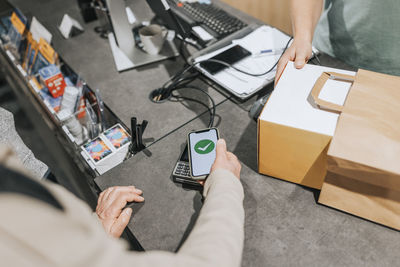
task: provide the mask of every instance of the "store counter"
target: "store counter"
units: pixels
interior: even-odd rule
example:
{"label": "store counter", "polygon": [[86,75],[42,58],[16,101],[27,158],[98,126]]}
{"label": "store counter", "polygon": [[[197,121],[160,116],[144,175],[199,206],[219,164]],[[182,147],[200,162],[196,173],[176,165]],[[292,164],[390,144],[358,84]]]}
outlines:
{"label": "store counter", "polygon": [[[108,42],[95,33],[96,21],[85,25],[85,32],[68,40],[63,39],[56,28],[65,12],[81,21],[76,1],[34,1],[12,0],[13,4],[21,8],[22,12],[32,12],[54,35],[54,46],[75,71],[84,77],[92,88],[99,88],[106,103],[127,126],[132,116],[150,121],[144,137],[154,139],[147,149],[150,153],[140,152],[120,165],[95,179],[95,183],[102,191],[111,186],[134,185],[144,191],[145,203],[134,215],[128,227],[146,250],[160,250],[177,251],[189,234],[201,209],[201,193],[186,189],[172,181],[171,174],[190,130],[206,128],[208,121],[208,111],[204,106],[187,101],[181,103],[169,101],[161,104],[154,104],[147,98],[150,92],[165,82],[183,66],[182,59],[169,60],[121,73],[116,71]],[[245,194],[245,242],[242,266],[291,265],[395,265],[400,259],[399,253],[393,253],[398,246],[400,234],[392,230],[316,204],[315,191],[293,184],[262,175],[257,173],[257,124],[248,117],[248,110],[256,96],[243,103],[237,103],[222,91],[217,90],[200,81],[199,85],[210,93],[217,105],[215,124],[223,138],[227,141],[228,149],[237,155],[242,164],[241,179]],[[320,58],[323,65],[334,67],[349,68],[342,63],[323,54]],[[188,90],[185,94],[193,98],[207,99]],[[248,21],[249,17],[235,10],[234,13]],[[140,0],[127,3],[141,5]]]}

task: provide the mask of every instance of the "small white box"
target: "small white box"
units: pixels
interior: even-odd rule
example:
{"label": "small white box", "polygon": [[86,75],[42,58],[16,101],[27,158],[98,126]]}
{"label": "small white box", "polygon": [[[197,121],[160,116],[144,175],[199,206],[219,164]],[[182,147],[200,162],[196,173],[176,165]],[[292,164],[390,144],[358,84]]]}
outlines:
{"label": "small white box", "polygon": [[124,129],[120,124],[117,124],[112,127],[108,129],[101,134],[97,137],[91,140],[85,144],[81,146],[82,150],[82,155],[89,164],[90,166],[94,166],[100,175],[104,173],[123,162],[128,152],[131,141],[131,137]]}

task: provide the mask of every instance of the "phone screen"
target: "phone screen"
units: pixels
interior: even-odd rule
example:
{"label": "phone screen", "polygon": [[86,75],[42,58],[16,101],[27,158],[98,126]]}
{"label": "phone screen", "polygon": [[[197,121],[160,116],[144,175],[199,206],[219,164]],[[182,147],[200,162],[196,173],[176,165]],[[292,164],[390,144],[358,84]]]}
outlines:
{"label": "phone screen", "polygon": [[[252,55],[249,51],[238,45],[236,45],[217,55],[211,58],[222,61],[231,65],[234,64],[248,56]],[[213,75],[226,68],[226,66],[215,62],[209,62],[205,61],[205,62],[200,63],[200,66],[206,70],[211,74]]]}
{"label": "phone screen", "polygon": [[216,154],[216,146],[218,138],[218,131],[214,128],[203,130],[204,131],[193,132],[189,134],[189,140],[191,172],[192,177],[204,176],[209,174],[211,167],[215,160]]}

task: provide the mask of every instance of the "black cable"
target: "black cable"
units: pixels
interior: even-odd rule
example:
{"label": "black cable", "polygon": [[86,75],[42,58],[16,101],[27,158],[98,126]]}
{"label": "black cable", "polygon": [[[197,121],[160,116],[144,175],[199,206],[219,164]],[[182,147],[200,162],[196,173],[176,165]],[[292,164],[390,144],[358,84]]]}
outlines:
{"label": "black cable", "polygon": [[319,58],[317,54],[316,53],[315,54],[313,50],[312,53],[313,57],[317,60],[317,64],[320,65],[321,65],[320,59]]}
{"label": "black cable", "polygon": [[[197,90],[207,95],[207,97],[211,100],[212,104],[212,109],[210,112],[210,122],[209,127],[213,127],[212,126],[214,122],[215,112],[215,103],[212,97],[206,92],[200,88],[192,85],[187,85],[190,83],[195,79],[196,79],[199,73],[193,74],[187,77],[183,76],[197,65],[203,62],[212,62],[224,65],[225,66],[247,75],[256,77],[263,76],[269,73],[274,70],[280,60],[287,49],[290,43],[294,39],[291,37],[288,41],[279,58],[270,69],[262,73],[256,74],[247,72],[236,67],[226,62],[214,59],[209,59],[196,62],[186,67],[180,71],[168,80],[161,88],[157,89],[151,93],[150,99],[154,102],[158,102],[162,100],[166,99],[172,95],[177,98],[179,98],[171,93],[175,90],[190,89]],[[181,48],[183,52],[184,46],[184,42],[182,42]],[[198,102],[199,100],[191,99],[190,100]],[[187,58],[183,55],[184,59]]]}
{"label": "black cable", "polygon": [[[174,95],[172,92],[171,96],[178,99],[180,99],[176,101],[179,102],[182,98],[182,100],[186,100],[190,101],[195,102],[205,107],[209,113],[210,117],[210,122],[212,121],[212,117],[213,115],[211,110],[209,106],[203,102],[200,101],[200,100],[193,98],[182,96]],[[171,97],[170,101],[173,101]]]}
{"label": "black cable", "polygon": [[[202,89],[196,86],[190,85],[187,85],[183,86],[174,88],[174,90],[191,89],[199,91],[207,96],[210,100],[212,104],[212,107],[210,113],[210,119],[209,128],[211,128],[213,126],[215,114],[216,114],[216,107],[215,102],[209,93],[208,93]],[[181,96],[172,95],[177,98]],[[185,97],[183,98],[188,98],[186,97]],[[198,101],[197,99],[196,101]]]}
{"label": "black cable", "polygon": [[168,82],[172,81],[178,77],[182,76],[183,75],[190,70],[195,67],[195,66],[204,62],[212,62],[221,64],[227,67],[233,68],[235,70],[242,73],[247,75],[256,77],[263,76],[269,73],[274,70],[284,53],[287,49],[289,45],[293,38],[294,37],[291,37],[286,44],[279,58],[270,69],[262,73],[256,74],[247,72],[236,67],[226,62],[214,59],[209,59],[196,62],[195,63],[190,65],[179,73],[174,76],[164,84],[162,88],[165,88],[166,84],[168,84]]}

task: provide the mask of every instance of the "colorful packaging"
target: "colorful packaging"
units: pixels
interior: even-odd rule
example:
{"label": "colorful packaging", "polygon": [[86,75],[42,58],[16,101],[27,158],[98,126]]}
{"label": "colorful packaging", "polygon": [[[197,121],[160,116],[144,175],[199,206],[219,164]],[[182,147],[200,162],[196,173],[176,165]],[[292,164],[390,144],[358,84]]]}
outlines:
{"label": "colorful packaging", "polygon": [[120,124],[116,124],[102,133],[97,137],[92,140],[81,146],[82,150],[81,154],[91,167],[97,171],[100,175],[106,172],[124,161],[129,150],[129,147],[131,143],[129,134],[125,130]]}
{"label": "colorful packaging", "polygon": [[110,155],[112,151],[99,136],[97,138],[91,141],[83,146],[85,150],[95,162],[97,162],[105,158]]}
{"label": "colorful packaging", "polygon": [[0,19],[0,37],[2,41],[6,41],[7,37],[7,35],[9,31],[11,24],[11,22],[10,17],[3,17],[1,18]]}
{"label": "colorful packaging", "polygon": [[113,127],[105,131],[104,134],[106,137],[115,148],[117,149],[121,147],[130,141],[128,135],[122,127],[118,124]]}
{"label": "colorful packaging", "polygon": [[48,103],[55,112],[58,112],[60,109],[62,100],[62,96],[61,96],[54,98],[50,93],[48,89],[49,88],[44,87],[41,91],[40,89],[40,95],[44,101],[48,102]]}
{"label": "colorful packaging", "polygon": [[39,70],[39,74],[43,83],[44,83],[53,97],[56,98],[63,95],[66,84],[64,80],[64,78],[59,68],[56,66],[52,64]]}
{"label": "colorful packaging", "polygon": [[38,44],[38,48],[34,56],[34,57],[30,71],[31,74],[35,74],[41,69],[51,64],[55,64],[57,59],[58,59],[58,55],[52,47],[42,38],[41,37]]}
{"label": "colorful packaging", "polygon": [[21,40],[26,28],[27,19],[17,10],[16,11],[12,13],[10,20],[11,22],[11,26],[8,32],[8,36],[10,41],[16,48],[18,51],[21,41]]}
{"label": "colorful packaging", "polygon": [[22,64],[23,69],[27,71],[28,69],[28,64],[31,52],[32,52],[32,43],[35,42],[32,37],[32,35],[29,31],[27,34],[27,45],[24,57]]}

